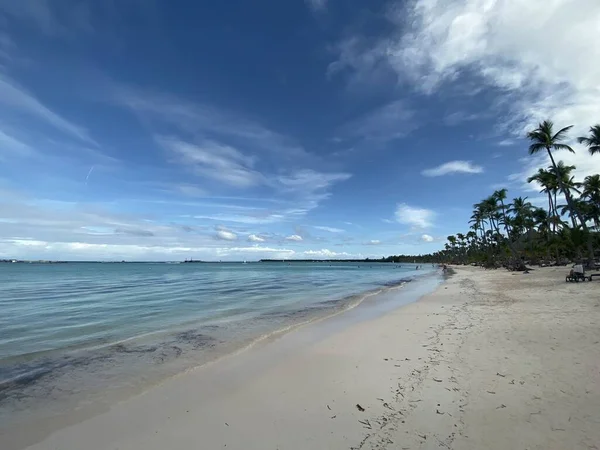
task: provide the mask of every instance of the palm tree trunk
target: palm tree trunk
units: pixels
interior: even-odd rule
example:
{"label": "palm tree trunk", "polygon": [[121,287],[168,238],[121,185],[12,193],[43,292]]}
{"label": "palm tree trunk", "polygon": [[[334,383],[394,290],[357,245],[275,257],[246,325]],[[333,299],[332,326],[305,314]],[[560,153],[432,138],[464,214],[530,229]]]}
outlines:
{"label": "palm tree trunk", "polygon": [[569,190],[565,188],[561,175],[559,172],[551,151],[550,148],[546,147],[558,180],[560,190],[564,193],[567,203],[567,205],[572,214],[577,216],[584,230],[586,237],[586,241],[588,253],[588,257],[591,263],[595,262],[595,257],[592,240],[592,237],[589,232],[586,222],[579,211],[575,206],[572,200],[571,194]]}
{"label": "palm tree trunk", "polygon": [[[553,212],[552,195],[549,189],[548,192],[547,190],[549,204],[548,217],[551,219],[553,215]],[[554,221],[551,222],[553,222],[552,226],[552,230],[555,234],[556,230],[556,225]],[[550,231],[550,226],[549,229]]]}

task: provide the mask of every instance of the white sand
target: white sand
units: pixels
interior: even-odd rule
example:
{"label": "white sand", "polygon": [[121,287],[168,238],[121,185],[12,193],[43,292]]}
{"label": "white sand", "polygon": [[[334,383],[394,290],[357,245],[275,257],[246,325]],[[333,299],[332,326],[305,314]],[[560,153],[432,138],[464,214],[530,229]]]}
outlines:
{"label": "white sand", "polygon": [[[308,326],[277,341],[177,377],[106,412],[50,434],[30,449],[86,450],[281,449],[531,449],[600,449],[600,282],[564,284],[565,269],[540,269],[528,275],[459,267],[458,273],[433,294],[377,319],[352,325],[320,339],[318,325]],[[0,435],[0,448],[18,448],[40,435],[40,429]]]}

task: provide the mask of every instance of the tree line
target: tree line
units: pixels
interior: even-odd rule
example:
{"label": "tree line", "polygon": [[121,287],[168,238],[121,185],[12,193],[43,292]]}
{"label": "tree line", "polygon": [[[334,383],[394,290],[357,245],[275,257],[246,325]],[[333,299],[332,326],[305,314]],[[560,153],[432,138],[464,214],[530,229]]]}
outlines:
{"label": "tree line", "polygon": [[[549,120],[539,123],[537,128],[527,134],[530,156],[543,152],[547,154],[549,165],[540,169],[526,181],[539,185],[547,200],[547,207],[537,207],[531,204],[526,197],[517,197],[509,201],[507,189],[499,189],[473,206],[469,232],[449,236],[443,250],[430,255],[432,261],[454,263],[475,263],[487,266],[505,266],[515,269],[522,269],[525,261],[532,263],[562,264],[574,260],[582,260],[592,266],[596,256],[595,250],[600,248],[600,174],[586,176],[583,181],[577,181],[573,173],[577,167],[555,160],[554,151],[563,150],[574,153],[574,149],[566,143],[572,126],[567,126],[555,132],[553,123]],[[588,135],[577,138],[578,142],[586,146],[591,156],[600,155],[600,124],[590,127]]]}

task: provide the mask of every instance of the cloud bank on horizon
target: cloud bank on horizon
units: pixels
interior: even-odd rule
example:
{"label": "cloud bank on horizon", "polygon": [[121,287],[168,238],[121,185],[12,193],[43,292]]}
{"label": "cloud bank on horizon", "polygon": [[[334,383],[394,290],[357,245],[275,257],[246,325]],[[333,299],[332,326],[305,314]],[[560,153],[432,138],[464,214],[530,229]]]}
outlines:
{"label": "cloud bank on horizon", "polygon": [[[472,205],[499,186],[508,187],[510,196],[528,195],[535,199],[537,189],[524,180],[539,167],[548,165],[543,155],[529,158],[524,133],[538,122],[549,117],[559,126],[573,125],[572,140],[600,120],[600,46],[592,45],[600,34],[600,2],[594,0],[395,0],[382,1],[300,0],[273,4],[203,5],[187,0],[177,6],[162,0],[109,3],[87,0],[0,2],[0,120],[0,258],[96,260],[253,260],[263,258],[340,258],[429,253],[442,247],[446,236],[466,229]],[[600,157],[592,157],[573,141],[576,154],[557,152],[556,158],[577,166],[577,178],[600,172]]]}

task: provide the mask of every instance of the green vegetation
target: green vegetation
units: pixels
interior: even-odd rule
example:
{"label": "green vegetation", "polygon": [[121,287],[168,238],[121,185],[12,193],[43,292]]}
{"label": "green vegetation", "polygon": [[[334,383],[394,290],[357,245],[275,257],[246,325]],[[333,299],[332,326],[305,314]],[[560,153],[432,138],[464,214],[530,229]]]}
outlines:
{"label": "green vegetation", "polygon": [[[525,260],[530,263],[563,264],[570,260],[585,259],[592,266],[595,256],[594,249],[600,248],[600,174],[588,176],[581,182],[576,181],[572,173],[576,168],[555,160],[553,152],[558,150],[575,151],[565,143],[571,125],[555,132],[552,121],[544,121],[534,130],[526,134],[530,142],[529,154],[547,153],[550,165],[546,168],[540,168],[535,175],[528,178],[529,183],[537,183],[548,200],[547,208],[534,207],[525,197],[518,197],[507,203],[507,189],[499,190],[475,205],[470,222],[470,231],[465,234],[460,233],[449,237],[444,250],[431,255],[431,261],[453,263],[476,263],[491,267],[505,266],[512,269],[523,269]],[[591,126],[588,136],[577,138],[578,142],[587,146],[591,155],[600,154],[600,125]],[[566,203],[561,205],[563,197]]]}

